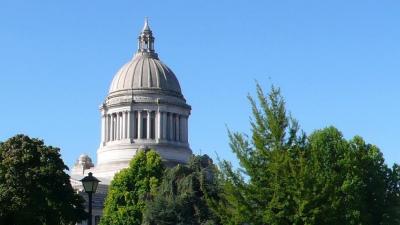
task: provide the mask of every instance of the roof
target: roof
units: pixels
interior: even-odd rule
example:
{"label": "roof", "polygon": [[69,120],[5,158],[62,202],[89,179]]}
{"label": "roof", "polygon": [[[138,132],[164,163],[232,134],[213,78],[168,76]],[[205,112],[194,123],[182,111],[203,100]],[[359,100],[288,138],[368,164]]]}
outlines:
{"label": "roof", "polygon": [[148,24],[148,20],[146,19],[143,29],[139,36],[138,50],[132,60],[127,63],[117,72],[112,81],[109,91],[110,94],[120,91],[131,90],[159,90],[173,92],[179,96],[182,96],[180,85],[175,75],[171,69],[162,62],[160,60],[157,53],[155,53],[154,46],[154,38],[151,30]]}
{"label": "roof", "polygon": [[157,90],[161,90],[172,91],[181,94],[181,90],[180,85],[173,71],[156,57],[151,54],[147,53],[137,53],[131,61],[127,63],[117,72],[112,81],[109,91],[111,93],[123,90],[151,89]]}

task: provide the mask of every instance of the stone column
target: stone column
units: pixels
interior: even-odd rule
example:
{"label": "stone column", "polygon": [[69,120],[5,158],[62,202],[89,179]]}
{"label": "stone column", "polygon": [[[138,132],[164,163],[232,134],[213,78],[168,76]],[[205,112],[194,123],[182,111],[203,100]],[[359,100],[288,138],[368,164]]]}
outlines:
{"label": "stone column", "polygon": [[113,114],[111,114],[111,141],[114,141],[115,139],[115,115]]}
{"label": "stone column", "polygon": [[142,125],[142,113],[140,110],[136,112],[138,112],[138,127],[137,132],[138,136],[137,134],[138,139],[141,139],[142,133],[141,135],[142,131],[141,127]]}
{"label": "stone column", "polygon": [[102,126],[101,133],[101,142],[104,143],[105,141],[105,137],[106,133],[105,128],[106,130],[106,116],[107,115],[103,114],[101,120],[101,128]]}
{"label": "stone column", "polygon": [[169,116],[169,122],[170,126],[168,127],[170,127],[169,132],[169,140],[173,141],[171,140],[175,139],[172,137],[174,137],[173,126],[173,113],[170,113]]}
{"label": "stone column", "polygon": [[124,112],[121,112],[120,115],[120,140],[124,139],[123,138],[124,128]]}
{"label": "stone column", "polygon": [[183,142],[184,134],[184,128],[183,130],[184,126],[183,121],[183,117],[181,114],[179,117],[179,122],[180,126],[179,128],[180,132],[179,141],[182,142]]}
{"label": "stone column", "polygon": [[166,140],[170,140],[170,131],[171,127],[170,120],[170,115],[171,115],[168,111],[166,114],[166,125],[167,123],[166,128]]}
{"label": "stone column", "polygon": [[151,139],[151,127],[152,129],[151,124],[151,111],[148,110],[147,113],[147,139]]}
{"label": "stone column", "polygon": [[132,113],[131,111],[127,111],[127,139],[131,139],[132,136],[131,133],[132,128],[131,123],[132,125],[131,119]]}
{"label": "stone column", "polygon": [[113,126],[114,132],[113,140],[115,140],[113,141],[117,140],[117,136],[118,132],[117,127],[118,129],[118,125],[117,121],[118,123],[118,118],[116,112],[114,115],[114,121],[113,119],[114,128]]}
{"label": "stone column", "polygon": [[112,119],[110,114],[108,114],[107,117],[107,141],[110,141],[111,139],[111,123],[112,125],[111,120]]}
{"label": "stone column", "polygon": [[107,116],[107,141],[110,141],[111,139],[111,118],[109,113]]}
{"label": "stone column", "polygon": [[109,130],[108,130],[109,128],[109,124],[108,126],[109,120],[108,114],[105,114],[105,126],[106,124],[105,131],[105,142],[106,142],[110,141],[108,139]]}
{"label": "stone column", "polygon": [[101,120],[101,143],[104,143],[105,141],[105,137],[106,121],[106,114],[103,114]]}
{"label": "stone column", "polygon": [[107,125],[108,126],[107,131],[107,141],[111,141],[111,119],[112,119],[109,113],[107,117],[108,118]]}
{"label": "stone column", "polygon": [[114,118],[113,114],[110,114],[110,141],[113,141],[114,139]]}
{"label": "stone column", "polygon": [[123,138],[123,131],[124,133],[123,126],[124,122],[123,118],[124,120],[123,116],[124,112],[120,112],[120,122],[119,126],[120,124],[120,130],[119,128],[120,133],[119,138],[121,141]]}
{"label": "stone column", "polygon": [[113,116],[113,122],[112,120],[113,126],[113,141],[115,141],[115,139],[117,136],[117,114],[114,113]]}
{"label": "stone column", "polygon": [[156,121],[157,121],[155,125],[156,129],[156,140],[158,140],[162,138],[162,112],[158,111],[157,110],[156,117],[157,118]]}
{"label": "stone column", "polygon": [[117,115],[116,124],[117,125],[115,129],[116,129],[116,135],[115,140],[119,140],[120,130],[120,126],[121,128],[120,123],[121,118],[120,116],[118,111],[116,117]]}
{"label": "stone column", "polygon": [[164,139],[165,141],[166,137],[166,132],[167,122],[166,113],[164,112],[160,112],[161,116],[161,124],[162,122],[161,126],[162,130],[161,131],[161,139]]}
{"label": "stone column", "polygon": [[175,121],[176,125],[175,140],[175,141],[179,142],[180,140],[180,127],[179,114],[176,114]]}
{"label": "stone column", "polygon": [[185,118],[185,138],[184,140],[187,144],[188,142],[188,116],[185,116],[184,120]]}
{"label": "stone column", "polygon": [[123,118],[122,119],[123,122],[122,127],[122,138],[120,139],[126,139],[127,137],[126,138],[127,134],[126,136],[127,130],[127,113],[128,112],[124,111],[122,113]]}
{"label": "stone column", "polygon": [[179,117],[181,118],[181,132],[182,130],[181,137],[181,142],[186,143],[187,130],[186,129],[186,116],[181,115],[183,116]]}

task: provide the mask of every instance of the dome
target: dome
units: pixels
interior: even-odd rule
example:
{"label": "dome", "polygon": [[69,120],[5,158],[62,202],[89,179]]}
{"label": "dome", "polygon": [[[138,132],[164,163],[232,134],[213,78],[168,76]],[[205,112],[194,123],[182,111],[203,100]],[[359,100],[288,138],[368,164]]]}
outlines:
{"label": "dome", "polygon": [[124,65],[116,74],[114,77],[109,90],[109,95],[120,91],[139,90],[166,91],[178,96],[182,96],[180,85],[175,75],[170,68],[160,61],[157,54],[154,50],[154,38],[151,30],[146,20],[143,28],[138,38],[138,50],[132,60]]}
{"label": "dome", "polygon": [[[138,37],[138,45],[137,50],[132,59],[120,68],[114,76],[110,86],[108,94],[100,106],[101,118],[101,132],[100,145],[97,152],[96,166],[91,171],[96,173],[98,177],[105,177],[110,180],[114,174],[124,168],[128,167],[131,160],[140,150],[152,149],[158,152],[166,165],[175,165],[179,163],[187,163],[192,154],[189,143],[188,128],[191,106],[187,104],[182,92],[179,82],[173,71],[161,61],[154,49],[154,37],[146,18],[145,24]],[[82,174],[82,170],[75,170]]]}
{"label": "dome", "polygon": [[118,71],[114,77],[110,87],[109,92],[110,93],[116,92],[124,90],[141,90],[145,89],[160,90],[175,92],[176,94],[181,95],[181,89],[178,81],[175,75],[170,68],[168,68],[165,64],[161,62],[155,54],[144,53],[138,52],[131,61],[127,63]]}
{"label": "dome", "polygon": [[88,169],[94,166],[94,165],[91,158],[86,154],[81,154],[78,159],[76,163],[75,164],[76,167],[81,167],[85,169]]}

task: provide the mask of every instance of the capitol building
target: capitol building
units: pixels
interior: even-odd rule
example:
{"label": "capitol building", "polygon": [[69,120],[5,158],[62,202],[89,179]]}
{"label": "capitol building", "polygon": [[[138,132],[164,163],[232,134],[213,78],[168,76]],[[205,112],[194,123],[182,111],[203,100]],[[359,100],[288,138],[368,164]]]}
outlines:
{"label": "capitol building", "polygon": [[83,190],[80,180],[91,171],[101,182],[93,200],[93,224],[98,224],[102,213],[103,205],[109,184],[115,173],[129,166],[131,160],[139,149],[154,149],[160,154],[167,166],[171,166],[181,163],[186,163],[192,154],[188,141],[188,121],[192,107],[187,104],[182,92],[179,82],[173,71],[159,59],[154,43],[155,39],[146,18],[144,26],[138,38],[138,45],[137,50],[132,59],[120,68],[113,78],[107,96],[100,107],[101,117],[101,134],[100,145],[97,151],[97,162],[95,166],[90,156],[82,154],[72,168],[71,173],[71,183],[78,192]]}

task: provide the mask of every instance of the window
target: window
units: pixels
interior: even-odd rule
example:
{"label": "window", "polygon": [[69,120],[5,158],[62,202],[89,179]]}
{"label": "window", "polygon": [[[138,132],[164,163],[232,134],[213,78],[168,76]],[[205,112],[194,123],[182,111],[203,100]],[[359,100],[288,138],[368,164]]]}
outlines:
{"label": "window", "polygon": [[143,139],[147,138],[147,119],[148,118],[144,117],[142,119],[142,125],[141,123],[142,128],[141,137]]}

